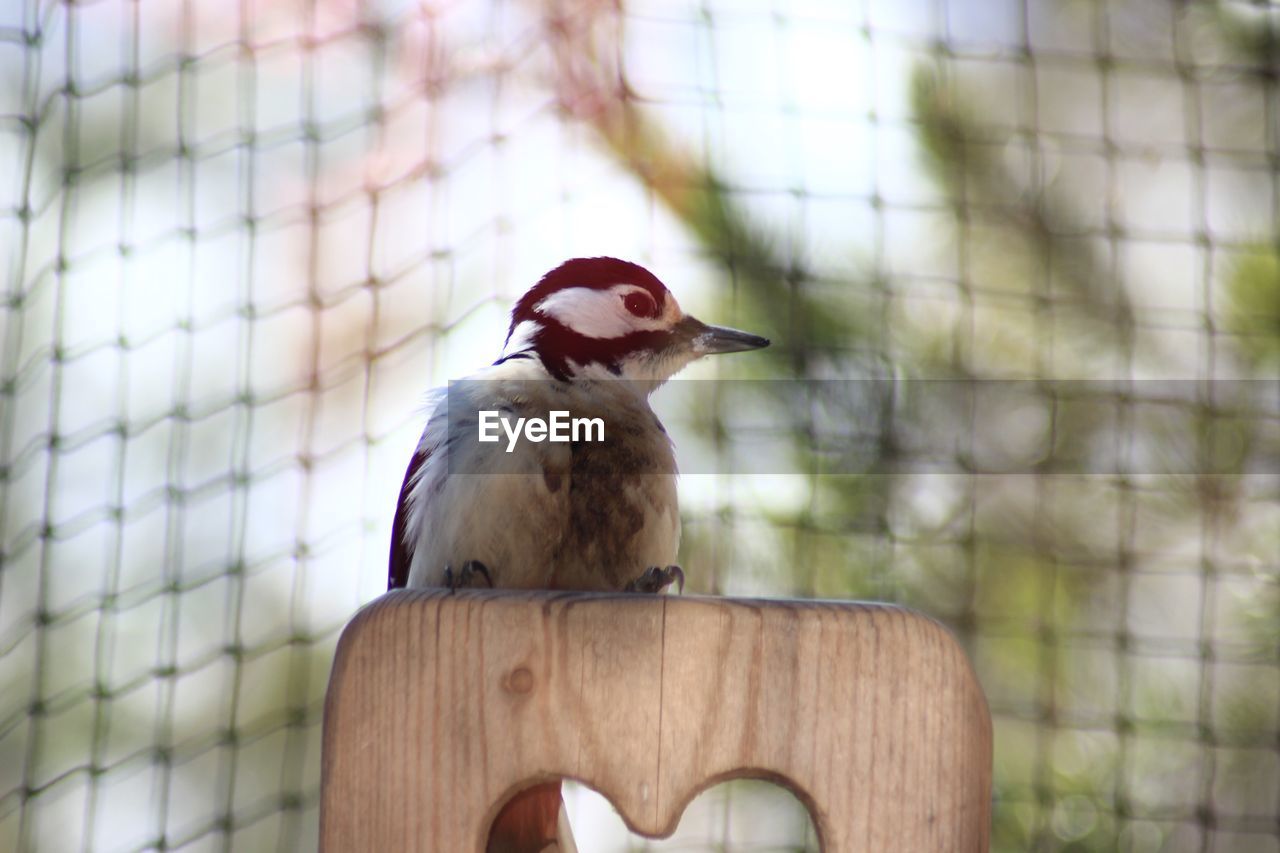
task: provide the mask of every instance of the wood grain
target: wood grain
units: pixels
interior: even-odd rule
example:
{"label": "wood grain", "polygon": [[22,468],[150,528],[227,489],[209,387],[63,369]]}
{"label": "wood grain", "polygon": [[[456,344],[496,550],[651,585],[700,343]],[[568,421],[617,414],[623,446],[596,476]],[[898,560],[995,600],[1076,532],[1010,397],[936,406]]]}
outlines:
{"label": "wood grain", "polygon": [[687,803],[705,788],[733,777],[772,779],[792,790],[808,808],[825,851],[984,851],[989,845],[992,730],[986,702],[963,653],[945,629],[928,618],[897,607],[851,603],[549,592],[401,590],[383,596],[356,615],[340,640],[329,685],[324,720],[321,838],[324,851],[481,851],[496,812],[516,791],[556,776],[578,779],[609,797],[632,830],[656,837],[672,833]]}

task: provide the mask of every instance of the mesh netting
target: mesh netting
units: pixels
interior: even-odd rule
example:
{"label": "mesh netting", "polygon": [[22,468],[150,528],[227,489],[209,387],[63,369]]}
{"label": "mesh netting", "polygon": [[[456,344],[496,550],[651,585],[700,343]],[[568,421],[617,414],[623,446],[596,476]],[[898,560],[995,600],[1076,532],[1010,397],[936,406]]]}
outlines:
{"label": "mesh netting", "polygon": [[[566,256],[609,254],[644,262],[697,314],[771,336],[772,349],[694,371],[704,377],[1032,380],[1019,408],[986,433],[976,408],[962,444],[923,465],[899,465],[928,423],[883,417],[864,469],[822,475],[821,456],[864,411],[836,392],[811,406],[715,407],[699,428],[726,461],[751,426],[793,446],[794,473],[685,478],[683,562],[693,591],[900,600],[945,621],[965,644],[991,702],[996,736],[995,850],[1280,851],[1280,827],[1280,13],[1274,3],[1006,0],[565,3],[251,0],[14,0],[0,5],[0,589],[0,850],[315,849],[321,702],[337,634],[357,607],[383,591],[394,496],[420,428],[422,391],[493,360],[513,298]],[[697,800],[668,849],[815,849],[802,809],[779,791],[739,783]],[[568,798],[583,850],[640,848],[596,797],[579,789]],[[973,442],[1012,454],[1003,474],[974,470]],[[1080,406],[1067,380],[1114,379],[1123,385]],[[1139,406],[1152,379],[1181,383],[1152,410]],[[1104,443],[1121,465],[1077,464]]]}

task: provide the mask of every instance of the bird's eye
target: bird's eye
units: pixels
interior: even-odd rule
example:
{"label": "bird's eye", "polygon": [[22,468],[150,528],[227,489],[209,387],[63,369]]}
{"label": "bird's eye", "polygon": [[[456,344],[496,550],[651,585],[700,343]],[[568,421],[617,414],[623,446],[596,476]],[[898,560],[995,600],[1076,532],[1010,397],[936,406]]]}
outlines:
{"label": "bird's eye", "polygon": [[624,306],[633,316],[651,319],[657,317],[657,307],[655,301],[651,295],[642,291],[633,291],[623,297]]}

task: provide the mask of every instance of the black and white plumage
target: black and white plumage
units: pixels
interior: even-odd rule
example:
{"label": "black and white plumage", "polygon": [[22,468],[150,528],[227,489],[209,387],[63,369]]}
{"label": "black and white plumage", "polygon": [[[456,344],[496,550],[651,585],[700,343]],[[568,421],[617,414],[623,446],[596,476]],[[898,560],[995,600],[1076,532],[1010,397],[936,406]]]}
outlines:
{"label": "black and white plumage", "polygon": [[[656,276],[635,264],[611,258],[571,259],[547,274],[516,303],[502,357],[493,365],[431,396],[427,423],[406,473],[393,523],[388,587],[461,586],[481,579],[501,588],[657,591],[683,572],[674,566],[680,538],[675,456],[670,440],[648,403],[648,394],[690,362],[707,354],[755,349],[769,344],[765,338],[705,324],[685,314]],[[503,807],[491,827],[487,850],[519,853],[575,850],[557,780],[521,792]],[[558,443],[523,441],[511,449],[477,440],[479,411],[494,410],[510,417],[546,417],[553,409],[604,421],[604,440]]]}
{"label": "black and white plumage", "polygon": [[[652,568],[675,563],[680,534],[674,450],[648,401],[648,394],[686,365],[703,355],[760,348],[769,342],[758,336],[705,324],[684,313],[661,281],[642,266],[611,258],[571,259],[547,274],[516,303],[502,356],[495,364],[432,396],[427,424],[405,476],[394,521],[388,588],[444,585],[476,580],[475,565],[493,585],[502,587],[601,590],[620,590]],[[521,443],[508,454],[501,445],[476,443],[478,409],[496,409],[512,417],[542,417],[555,408],[605,421],[605,442]]]}

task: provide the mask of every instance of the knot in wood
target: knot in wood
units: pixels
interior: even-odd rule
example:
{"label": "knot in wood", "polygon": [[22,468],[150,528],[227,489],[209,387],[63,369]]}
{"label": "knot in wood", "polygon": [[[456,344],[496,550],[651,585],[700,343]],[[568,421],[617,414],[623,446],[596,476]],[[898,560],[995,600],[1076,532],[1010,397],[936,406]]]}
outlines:
{"label": "knot in wood", "polygon": [[528,694],[534,687],[534,677],[531,671],[522,665],[508,672],[503,681],[504,688],[510,692],[518,694]]}

